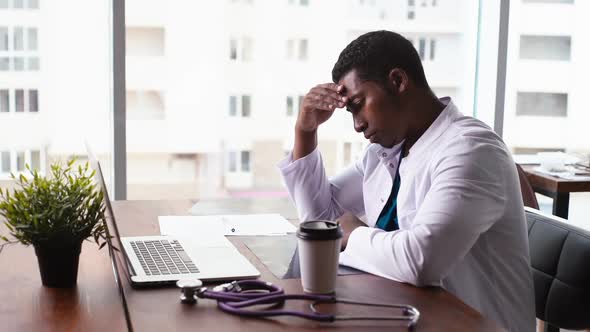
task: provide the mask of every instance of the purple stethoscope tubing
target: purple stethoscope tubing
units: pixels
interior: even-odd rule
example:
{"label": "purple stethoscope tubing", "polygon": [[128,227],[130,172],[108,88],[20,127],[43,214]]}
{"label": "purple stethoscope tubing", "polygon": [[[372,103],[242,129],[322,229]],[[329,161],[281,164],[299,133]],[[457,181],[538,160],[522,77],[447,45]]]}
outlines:
{"label": "purple stethoscope tubing", "polygon": [[[418,310],[412,306],[408,305],[361,302],[338,298],[332,295],[308,294],[285,294],[283,289],[268,282],[256,280],[243,280],[221,285],[209,290],[204,286],[197,291],[197,297],[216,300],[220,309],[225,312],[236,315],[248,317],[294,316],[306,319],[322,322],[333,322],[337,320],[400,320],[407,321],[410,328],[415,327],[420,315]],[[316,305],[325,303],[340,303],[358,305],[399,308],[404,315],[390,316],[339,316],[332,314],[325,314],[318,311]],[[310,307],[312,312],[308,313],[299,311],[273,309],[249,310],[244,309],[252,306],[268,304],[282,305],[287,300],[305,300],[312,301]]]}

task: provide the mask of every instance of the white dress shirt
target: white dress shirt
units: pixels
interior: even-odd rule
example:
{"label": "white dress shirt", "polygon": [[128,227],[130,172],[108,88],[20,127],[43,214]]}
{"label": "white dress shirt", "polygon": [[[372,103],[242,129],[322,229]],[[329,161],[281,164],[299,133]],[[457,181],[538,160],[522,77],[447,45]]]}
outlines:
{"label": "white dress shirt", "polygon": [[479,120],[462,115],[449,98],[442,98],[446,108],[412,147],[399,168],[401,183],[397,199],[399,230],[388,232],[375,228],[375,224],[390,194],[398,163],[401,144],[387,150],[376,143],[368,146],[361,159],[341,173],[330,179],[326,177],[320,153],[317,149],[305,157],[292,162],[292,153],[280,163],[279,167],[291,196],[295,203],[301,220],[320,219],[335,220],[347,210],[363,218],[370,227],[359,227],[351,233],[346,250],[341,255],[339,263],[390,279],[419,286],[439,285],[509,331],[534,331],[535,325],[533,284],[530,269],[528,239],[522,198],[515,164],[502,140],[487,126]]}

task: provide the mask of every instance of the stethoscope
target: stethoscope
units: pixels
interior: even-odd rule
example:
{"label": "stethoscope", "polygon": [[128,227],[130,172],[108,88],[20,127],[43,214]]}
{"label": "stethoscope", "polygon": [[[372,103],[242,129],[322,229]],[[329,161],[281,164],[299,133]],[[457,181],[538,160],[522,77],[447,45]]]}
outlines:
{"label": "stethoscope", "polygon": [[[294,316],[310,320],[322,322],[333,322],[337,320],[393,320],[406,321],[410,330],[414,328],[420,316],[419,312],[414,306],[399,304],[389,304],[362,302],[339,298],[333,295],[309,294],[286,294],[282,288],[271,283],[257,280],[247,280],[235,281],[217,286],[210,290],[206,287],[202,287],[202,282],[196,278],[177,281],[177,286],[181,288],[181,302],[191,304],[197,303],[197,298],[216,300],[219,308],[223,311],[231,314],[246,317],[253,317]],[[317,304],[340,303],[345,304],[396,308],[401,309],[402,315],[386,316],[362,316],[338,315],[318,312]],[[276,307],[283,305],[288,300],[304,300],[313,301],[310,305],[311,312],[296,311],[276,309]],[[267,304],[272,306],[264,309],[250,310],[245,308]]]}

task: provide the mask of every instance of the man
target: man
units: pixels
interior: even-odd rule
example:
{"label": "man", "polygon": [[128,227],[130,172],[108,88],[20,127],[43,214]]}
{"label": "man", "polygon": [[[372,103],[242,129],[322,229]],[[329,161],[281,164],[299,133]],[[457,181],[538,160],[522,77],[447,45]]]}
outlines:
{"label": "man", "polygon": [[[489,127],[474,118],[463,116],[449,98],[438,99],[428,86],[418,54],[410,42],[398,34],[386,31],[375,31],[361,36],[349,44],[341,53],[332,73],[334,83],[321,84],[311,89],[304,98],[295,127],[295,144],[292,152],[279,166],[291,196],[297,206],[301,220],[320,219],[339,219],[345,233],[341,263],[390,279],[419,286],[439,285],[505,328],[512,331],[533,331],[535,324],[533,287],[529,264],[528,242],[525,219],[517,172],[510,154],[503,142]],[[326,177],[317,144],[317,128],[330,118],[334,110],[345,107],[352,115],[355,130],[363,134],[371,143],[360,160],[332,179]]]}

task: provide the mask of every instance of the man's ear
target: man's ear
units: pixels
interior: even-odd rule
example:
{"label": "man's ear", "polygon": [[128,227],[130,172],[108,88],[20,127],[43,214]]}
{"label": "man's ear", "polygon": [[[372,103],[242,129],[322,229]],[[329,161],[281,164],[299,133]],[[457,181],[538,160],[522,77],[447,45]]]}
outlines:
{"label": "man's ear", "polygon": [[389,73],[387,78],[388,84],[395,95],[405,92],[407,90],[408,86],[409,79],[405,71],[399,68],[393,68]]}

